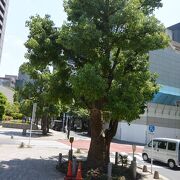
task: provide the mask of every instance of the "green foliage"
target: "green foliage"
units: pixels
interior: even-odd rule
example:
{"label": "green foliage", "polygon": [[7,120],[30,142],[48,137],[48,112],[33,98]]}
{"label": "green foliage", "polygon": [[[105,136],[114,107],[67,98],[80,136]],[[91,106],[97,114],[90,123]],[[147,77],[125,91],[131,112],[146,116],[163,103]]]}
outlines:
{"label": "green foliage", "polygon": [[45,115],[52,116],[58,116],[60,113],[61,109],[61,105],[59,101],[58,100],[54,101],[54,100],[51,93],[50,86],[50,82],[51,74],[49,68],[47,68],[43,70],[38,70],[33,66],[29,63],[25,63],[20,67],[19,71],[22,73],[26,73],[24,74],[29,75],[30,79],[29,81],[25,83],[25,85],[17,90],[17,93],[19,97],[20,107],[20,112],[26,116],[31,118],[33,102],[37,102],[38,106],[37,107],[37,117],[40,118]]}
{"label": "green foliage", "polygon": [[3,121],[9,121],[13,120],[13,117],[11,116],[3,115]]}
{"label": "green foliage", "polygon": [[22,121],[23,115],[22,113],[12,113],[12,115],[13,119],[18,120],[16,119],[21,119]]}
{"label": "green foliage", "polygon": [[12,104],[8,102],[7,102],[5,110],[5,114],[8,116],[12,116],[13,113],[19,113],[19,103],[17,102],[15,102]]}
{"label": "green foliage", "polygon": [[103,97],[104,97],[105,93],[106,93],[105,89],[107,88],[107,84],[105,80],[98,74],[98,70],[96,70],[96,67],[90,64],[86,64],[85,66],[78,71],[76,75],[72,76],[72,87],[74,90],[76,98],[77,97],[84,97],[84,100],[88,102],[89,103],[91,103]]}
{"label": "green foliage", "polygon": [[23,115],[24,114],[20,113],[20,104],[17,102],[12,103],[14,104],[8,103],[6,103],[5,111],[5,115],[6,115],[5,119],[12,119],[10,118],[15,119],[22,119]]}
{"label": "green foliage", "polygon": [[20,101],[20,111],[23,115],[27,117],[31,117],[32,113],[32,108],[33,104],[32,100],[27,99],[23,99],[25,100]]}
{"label": "green foliage", "polygon": [[5,113],[5,108],[7,101],[6,97],[1,93],[0,94],[0,120],[2,120],[2,118]]}
{"label": "green foliage", "polygon": [[137,118],[143,113],[147,102],[151,100],[154,93],[158,92],[158,87],[155,81],[157,76],[149,72],[149,62],[148,51],[164,48],[168,45],[169,39],[166,35],[164,26],[157,20],[153,14],[154,10],[162,6],[161,0],[135,0],[131,1],[117,0],[109,1],[83,0],[64,0],[64,6],[68,16],[68,21],[60,29],[56,28],[48,15],[42,18],[38,15],[32,16],[26,24],[30,31],[27,42],[24,44],[28,50],[26,56],[32,66],[37,70],[45,70],[51,63],[54,67],[54,71],[50,78],[52,83],[49,84],[49,89],[52,93],[51,98],[56,99],[60,98],[63,103],[76,104],[80,107],[89,109],[96,108],[102,111],[110,112],[112,118],[118,120],[126,120],[129,122]]}
{"label": "green foliage", "polygon": [[[117,128],[117,121],[125,120],[129,122],[137,118],[142,114],[147,103],[159,89],[156,83],[156,75],[149,72],[149,61],[148,52],[154,50],[168,47],[169,39],[165,32],[165,27],[157,20],[153,14],[154,10],[162,6],[160,0],[98,0],[64,0],[64,7],[67,14],[67,22],[60,28],[56,28],[48,15],[42,18],[38,15],[32,16],[26,25],[29,29],[29,34],[28,39],[25,45],[27,49],[26,57],[29,61],[28,72],[34,80],[33,85],[26,84],[25,95],[32,100],[36,100],[40,106],[39,113],[47,112],[52,101],[57,102],[61,101],[64,108],[70,105],[89,110],[91,117],[91,127],[93,139],[91,143],[88,160],[94,166],[104,165],[104,158],[103,153],[96,152],[96,147],[102,147],[103,151],[108,151],[104,147],[109,147],[108,142],[102,141],[100,143],[97,137],[102,133],[102,119],[101,115],[105,112],[109,115],[110,126],[105,133],[106,139],[111,140],[114,135]],[[53,66],[53,72],[49,73],[49,66]]]}

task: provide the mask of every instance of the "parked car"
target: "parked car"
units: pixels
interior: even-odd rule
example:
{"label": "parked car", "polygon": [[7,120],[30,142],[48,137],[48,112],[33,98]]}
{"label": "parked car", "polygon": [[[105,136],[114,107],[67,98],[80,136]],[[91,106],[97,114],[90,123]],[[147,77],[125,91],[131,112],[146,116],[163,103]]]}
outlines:
{"label": "parked car", "polygon": [[[154,160],[159,161],[165,163],[172,169],[176,167],[176,166],[180,166],[180,139],[161,138],[160,138],[155,138],[147,144],[144,148],[142,155],[144,161],[147,161],[152,158]],[[152,145],[153,143],[153,147],[152,149]]]}
{"label": "parked car", "polygon": [[52,123],[52,129],[57,131],[61,131],[62,129],[63,124],[62,120],[54,120]]}

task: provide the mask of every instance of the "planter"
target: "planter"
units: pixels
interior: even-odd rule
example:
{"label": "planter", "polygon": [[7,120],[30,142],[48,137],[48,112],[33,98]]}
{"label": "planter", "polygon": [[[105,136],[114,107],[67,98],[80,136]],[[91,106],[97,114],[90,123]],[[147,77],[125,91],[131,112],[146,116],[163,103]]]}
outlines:
{"label": "planter", "polygon": [[[23,123],[25,124],[21,123],[22,124],[18,123],[7,122],[3,122],[2,125],[2,127],[8,128],[23,129],[30,129],[30,124],[27,124]],[[34,124],[32,126],[32,130],[38,130],[38,126]]]}

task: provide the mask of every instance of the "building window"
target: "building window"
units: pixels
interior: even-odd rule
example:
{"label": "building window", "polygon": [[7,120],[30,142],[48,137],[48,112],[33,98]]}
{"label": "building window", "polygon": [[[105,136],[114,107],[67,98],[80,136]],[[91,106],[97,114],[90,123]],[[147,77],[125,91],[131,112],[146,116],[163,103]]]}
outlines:
{"label": "building window", "polygon": [[3,16],[5,12],[1,5],[0,6],[0,11],[2,12]]}
{"label": "building window", "polygon": [[3,22],[3,18],[0,13],[0,21]]}
{"label": "building window", "polygon": [[1,2],[5,8],[6,5],[4,1],[5,0],[1,0]]}

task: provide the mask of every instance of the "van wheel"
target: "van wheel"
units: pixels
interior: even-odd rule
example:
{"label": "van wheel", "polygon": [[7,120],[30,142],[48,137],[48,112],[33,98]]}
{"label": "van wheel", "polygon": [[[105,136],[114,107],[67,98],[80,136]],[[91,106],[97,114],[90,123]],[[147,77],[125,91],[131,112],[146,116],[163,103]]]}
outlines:
{"label": "van wheel", "polygon": [[174,169],[176,165],[175,164],[174,160],[169,160],[168,162],[168,166],[172,169]]}
{"label": "van wheel", "polygon": [[144,161],[148,161],[149,160],[148,155],[144,153],[142,156],[142,157]]}

